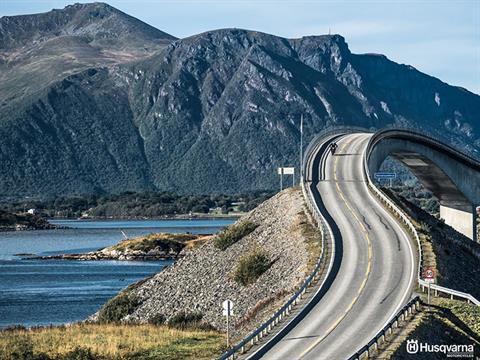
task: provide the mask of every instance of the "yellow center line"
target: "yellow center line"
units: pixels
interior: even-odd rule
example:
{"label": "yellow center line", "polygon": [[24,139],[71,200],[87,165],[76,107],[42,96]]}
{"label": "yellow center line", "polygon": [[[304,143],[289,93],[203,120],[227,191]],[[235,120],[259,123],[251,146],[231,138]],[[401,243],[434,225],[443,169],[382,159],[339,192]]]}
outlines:
{"label": "yellow center line", "polygon": [[[323,336],[319,338],[315,341],[304,351],[300,354],[299,358],[302,358],[314,348],[330,334],[339,324],[343,320],[353,307],[358,300],[361,294],[364,289],[370,273],[371,269],[372,247],[370,238],[367,230],[363,223],[359,218],[353,209],[350,204],[346,199],[343,192],[339,186],[337,171],[338,157],[335,157],[334,166],[334,178],[337,190],[338,193],[348,209],[359,224],[363,234],[367,242],[368,248],[368,262],[364,278],[358,290],[357,294],[350,304],[347,307],[345,311],[332,325],[326,332]],[[351,143],[353,139],[349,139],[342,147],[340,151],[344,151],[345,148]]]}

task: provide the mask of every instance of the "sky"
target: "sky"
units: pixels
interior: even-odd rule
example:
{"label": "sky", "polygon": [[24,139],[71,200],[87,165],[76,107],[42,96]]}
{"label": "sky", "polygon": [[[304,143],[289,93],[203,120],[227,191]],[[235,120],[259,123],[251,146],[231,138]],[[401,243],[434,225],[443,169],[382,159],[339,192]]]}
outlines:
{"label": "sky", "polygon": [[[289,38],[296,38],[308,35],[339,34],[345,37],[351,51],[355,53],[380,53],[397,62],[411,65],[419,70],[450,84],[464,87],[480,95],[480,0],[297,0],[135,0],[111,0],[107,3],[161,30],[180,38],[219,28],[242,28],[260,31]],[[69,1],[57,0],[0,0],[0,16],[26,14],[49,11],[53,8],[61,8],[74,2],[89,2],[76,0]]]}

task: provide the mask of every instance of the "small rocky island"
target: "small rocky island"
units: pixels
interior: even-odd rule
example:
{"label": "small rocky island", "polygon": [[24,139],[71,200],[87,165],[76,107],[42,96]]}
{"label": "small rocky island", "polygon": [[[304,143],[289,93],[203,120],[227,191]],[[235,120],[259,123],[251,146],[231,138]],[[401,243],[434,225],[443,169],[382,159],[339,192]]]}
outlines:
{"label": "small rocky island", "polygon": [[29,259],[36,259],[49,260],[53,259],[68,260],[137,260],[145,261],[150,260],[165,260],[169,259],[174,260],[182,256],[182,250],[198,246],[211,238],[211,235],[179,234],[157,233],[130,239],[126,239],[115,245],[92,252],[81,254],[66,254],[36,257],[29,257]]}
{"label": "small rocky island", "polygon": [[59,228],[46,220],[38,215],[26,213],[16,214],[0,210],[0,232],[5,231],[12,231],[35,230],[43,230],[54,229]]}

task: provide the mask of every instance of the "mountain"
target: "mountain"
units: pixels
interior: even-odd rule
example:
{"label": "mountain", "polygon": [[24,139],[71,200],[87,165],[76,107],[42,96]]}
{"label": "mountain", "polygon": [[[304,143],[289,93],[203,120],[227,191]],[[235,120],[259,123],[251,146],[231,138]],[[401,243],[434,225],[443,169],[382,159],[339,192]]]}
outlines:
{"label": "mountain", "polygon": [[110,66],[148,56],[169,44],[177,38],[158,30],[108,5],[100,3],[78,4],[68,6],[62,10],[55,10],[42,14],[18,16],[7,16],[0,18],[0,80],[2,84],[0,91],[1,106],[6,106],[28,95],[36,93],[43,88],[79,71],[98,66]]}
{"label": "mountain", "polygon": [[[352,55],[344,38],[339,35],[310,36],[299,39],[287,39],[253,31],[226,29],[211,31],[180,40],[150,27],[104,4],[74,5],[39,15],[0,18],[0,51],[7,60],[2,63],[0,99],[0,196],[49,196],[85,193],[113,193],[125,191],[170,190],[186,193],[238,193],[256,189],[272,189],[277,187],[276,166],[298,165],[300,114],[304,115],[304,144],[326,126],[342,124],[379,128],[391,124],[414,127],[448,139],[477,156],[480,149],[480,96],[461,88],[448,85],[407,65],[400,65],[378,54]],[[37,68],[36,61],[55,62],[47,71],[38,65],[42,80],[38,82],[24,66]],[[82,49],[65,57],[64,42],[74,44],[68,49]]]}

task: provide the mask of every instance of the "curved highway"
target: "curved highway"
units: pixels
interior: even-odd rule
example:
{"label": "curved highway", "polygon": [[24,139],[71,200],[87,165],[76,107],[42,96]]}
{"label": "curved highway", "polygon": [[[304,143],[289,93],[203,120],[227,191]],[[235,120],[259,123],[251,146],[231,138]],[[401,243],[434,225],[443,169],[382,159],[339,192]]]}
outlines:
{"label": "curved highway", "polygon": [[371,135],[358,133],[341,136],[337,141],[338,149],[335,155],[319,153],[312,155],[323,159],[314,171],[318,171],[319,179],[313,187],[322,200],[325,209],[330,217],[329,222],[335,234],[336,255],[335,260],[336,275],[328,291],[305,317],[282,339],[265,354],[261,359],[346,359],[369,341],[410,298],[415,277],[415,257],[408,236],[392,216],[388,214],[370,193],[366,184],[363,163],[368,142]]}

